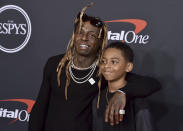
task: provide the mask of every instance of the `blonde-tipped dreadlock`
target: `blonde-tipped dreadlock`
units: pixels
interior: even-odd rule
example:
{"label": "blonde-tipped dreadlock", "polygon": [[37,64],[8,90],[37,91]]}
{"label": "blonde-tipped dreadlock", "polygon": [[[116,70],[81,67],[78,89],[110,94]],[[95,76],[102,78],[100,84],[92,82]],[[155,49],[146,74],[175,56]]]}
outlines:
{"label": "blonde-tipped dreadlock", "polygon": [[92,1],[91,3],[83,8],[80,14],[80,21],[79,32],[80,32],[82,25],[82,19],[83,15],[87,8],[91,7],[91,5],[92,7],[94,3]]}
{"label": "blonde-tipped dreadlock", "polygon": [[[73,32],[72,37],[69,42],[67,48],[66,53],[60,61],[57,67],[57,80],[58,86],[59,88],[61,84],[60,82],[60,78],[62,70],[66,63],[67,63],[66,68],[66,72],[65,70],[66,75],[66,79],[65,92],[65,97],[66,101],[68,98],[68,94],[67,90],[69,86],[71,77],[70,78],[69,67],[71,66],[74,49],[74,39],[75,35],[73,34],[76,32]],[[100,28],[100,32],[98,38],[101,38],[102,31],[104,35],[103,37],[102,44],[99,50],[97,61],[97,66],[99,65],[102,55],[102,53],[107,44],[107,27],[105,23],[102,24],[104,25]],[[79,20],[77,17],[74,22],[75,26],[79,21],[79,31],[81,30],[82,24],[82,17],[87,8],[92,6],[93,4],[94,3],[90,3],[90,4],[84,7],[81,12],[80,15]],[[99,78],[98,87],[99,91],[98,96],[97,108],[99,108],[100,95],[101,83],[101,73],[99,70],[98,74]],[[88,21],[90,21],[89,19]]]}
{"label": "blonde-tipped dreadlock", "polygon": [[68,69],[72,62],[72,54],[73,56],[72,52],[74,47],[73,40],[74,42],[74,33],[73,31],[72,37],[68,44],[66,53],[62,59],[60,61],[57,67],[57,79],[58,87],[60,87],[60,78],[62,70],[62,68],[66,65],[64,64],[68,61],[66,68],[66,77],[67,79],[66,78],[65,93],[65,97],[66,101],[68,97],[67,94],[67,89],[69,85],[70,81],[70,75]]}
{"label": "blonde-tipped dreadlock", "polygon": [[[107,44],[107,39],[108,41],[107,37],[107,33],[108,29],[106,24],[104,22],[103,25],[104,23],[103,27],[104,33],[104,37],[102,43],[101,50],[100,48],[99,53],[98,62],[97,60],[98,65],[98,67],[102,58],[103,52],[103,51]],[[99,88],[97,103],[97,108],[99,109],[100,96],[101,92],[101,86],[102,76],[100,68],[99,68],[98,75],[99,79],[98,84],[98,90]]]}

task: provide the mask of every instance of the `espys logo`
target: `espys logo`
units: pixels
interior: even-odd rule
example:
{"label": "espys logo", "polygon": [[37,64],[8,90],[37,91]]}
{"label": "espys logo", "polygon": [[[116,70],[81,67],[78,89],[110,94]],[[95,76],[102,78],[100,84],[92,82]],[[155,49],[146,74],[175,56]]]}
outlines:
{"label": "espys logo", "polygon": [[146,21],[139,19],[122,19],[118,20],[104,21],[107,23],[114,23],[118,22],[127,23],[133,24],[135,27],[134,31],[126,31],[122,30],[120,33],[116,32],[108,31],[108,40],[121,40],[122,42],[131,43],[147,44],[149,39],[149,35],[138,35],[138,33],[139,33],[146,27],[147,23]]}
{"label": "espys logo", "polygon": [[18,109],[10,110],[0,107],[0,118],[6,118],[15,119],[13,120],[8,124],[11,124],[17,121],[17,120],[22,121],[27,121],[28,123],[29,119],[30,113],[35,102],[34,100],[26,99],[9,99],[5,100],[0,100],[0,102],[19,102],[25,104],[27,107],[27,109],[25,110]]}
{"label": "espys logo", "polygon": [[27,13],[21,8],[15,5],[7,5],[0,8],[0,50],[7,53],[15,53],[23,49],[27,44],[30,38],[31,34],[31,22],[29,17]]}

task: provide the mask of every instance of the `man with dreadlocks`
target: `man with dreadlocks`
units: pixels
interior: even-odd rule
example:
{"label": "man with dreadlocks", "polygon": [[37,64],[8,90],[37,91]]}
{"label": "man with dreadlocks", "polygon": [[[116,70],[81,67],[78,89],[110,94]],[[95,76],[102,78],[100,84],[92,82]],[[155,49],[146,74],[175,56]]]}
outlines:
{"label": "man with dreadlocks", "polygon": [[[45,66],[43,80],[40,91],[35,104],[33,108],[30,116],[29,127],[29,131],[92,131],[92,101],[98,93],[98,103],[100,96],[100,90],[105,87],[102,80],[98,76],[98,65],[102,55],[102,51],[106,45],[107,41],[107,28],[104,22],[97,18],[89,16],[84,13],[87,8],[92,5],[90,5],[83,8],[81,12],[75,20],[74,26],[74,31],[65,54],[52,57],[48,60]],[[139,89],[131,88],[123,88],[123,90],[127,96],[131,97],[140,96],[144,96],[148,95],[158,89],[159,83],[153,79],[132,75],[127,80],[129,85],[130,84],[138,85]],[[109,104],[106,110],[106,123],[109,119],[112,126],[114,123],[114,115],[117,124],[122,119],[122,115],[119,115],[119,110],[124,108],[125,103],[123,103],[125,98],[125,94],[120,92],[116,92],[109,102]]]}

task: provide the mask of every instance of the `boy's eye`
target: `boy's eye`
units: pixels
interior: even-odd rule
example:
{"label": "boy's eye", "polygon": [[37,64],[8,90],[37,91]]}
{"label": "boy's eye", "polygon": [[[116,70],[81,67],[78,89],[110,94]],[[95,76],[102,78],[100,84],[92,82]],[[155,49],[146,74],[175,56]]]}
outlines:
{"label": "boy's eye", "polygon": [[101,60],[101,64],[106,64],[106,61],[105,60]]}

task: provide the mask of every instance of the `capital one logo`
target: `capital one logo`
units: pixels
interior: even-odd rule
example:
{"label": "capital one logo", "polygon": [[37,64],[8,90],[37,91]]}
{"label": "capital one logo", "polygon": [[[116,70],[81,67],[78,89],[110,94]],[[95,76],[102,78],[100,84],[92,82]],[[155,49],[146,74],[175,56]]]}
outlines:
{"label": "capital one logo", "polygon": [[8,53],[15,53],[21,50],[26,46],[29,41],[31,34],[31,23],[30,19],[28,15],[21,7],[14,5],[7,5],[0,8],[0,51],[2,51]]}
{"label": "capital one logo", "polygon": [[0,100],[0,102],[11,102],[22,103],[26,105],[27,107],[27,109],[26,110],[20,109],[14,109],[12,110],[11,108],[11,110],[0,106],[0,118],[5,118],[14,119],[8,124],[11,124],[17,121],[18,120],[23,122],[27,121],[28,123],[29,119],[30,113],[35,102],[34,100],[26,99],[9,99],[5,100]]}
{"label": "capital one logo", "polygon": [[122,42],[131,43],[146,44],[150,41],[148,41],[150,37],[148,36],[150,35],[144,35],[138,34],[147,26],[147,22],[145,20],[137,19],[121,19],[117,20],[105,21],[107,23],[114,23],[118,22],[127,23],[134,25],[135,28],[136,29],[127,31],[121,30],[121,32],[116,32],[108,31],[108,40],[121,40]]}

